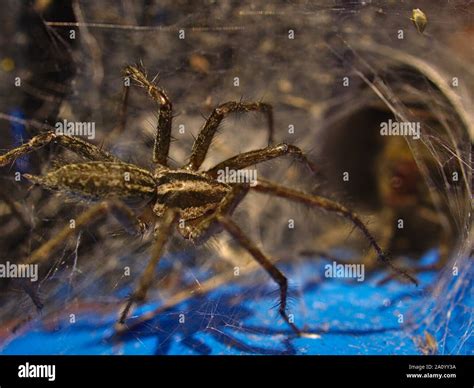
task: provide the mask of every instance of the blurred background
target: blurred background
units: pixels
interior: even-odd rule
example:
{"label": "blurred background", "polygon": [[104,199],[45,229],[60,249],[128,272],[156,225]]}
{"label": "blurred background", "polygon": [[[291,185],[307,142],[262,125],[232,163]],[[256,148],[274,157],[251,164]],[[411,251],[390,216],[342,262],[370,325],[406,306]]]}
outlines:
{"label": "blurred background", "polygon": [[[233,217],[288,276],[292,291],[291,306],[297,325],[314,334],[314,338],[294,339],[272,306],[277,302],[276,285],[223,233],[200,248],[174,237],[156,272],[156,282],[149,295],[149,302],[134,311],[129,332],[114,337],[113,327],[123,303],[147,263],[151,233],[141,239],[129,236],[111,216],[100,220],[78,232],[40,265],[40,279],[31,291],[23,283],[1,279],[0,340],[4,354],[283,354],[473,354],[472,326],[471,145],[474,137],[473,94],[473,4],[469,1],[275,1],[270,3],[257,1],[66,1],[40,0],[22,2],[6,1],[0,20],[0,149],[5,152],[63,120],[95,123],[97,143],[125,161],[153,169],[151,155],[156,125],[156,107],[140,88],[131,88],[125,130],[120,130],[119,120],[123,83],[122,68],[141,61],[152,78],[155,74],[173,102],[174,115],[170,165],[179,166],[186,162],[195,136],[214,107],[227,100],[265,101],[273,106],[275,118],[275,141],[299,145],[320,169],[317,182],[288,157],[258,165],[258,174],[286,186],[329,197],[355,210],[396,263],[417,275],[420,286],[403,283],[377,262],[363,237],[344,219],[258,194],[249,194]],[[15,178],[15,172],[38,174],[79,159],[54,144],[31,154],[0,170],[0,260],[19,263],[90,206],[70,201]],[[232,116],[225,120],[203,167],[209,167],[237,153],[267,146],[265,117],[252,113]],[[324,278],[324,265],[334,259],[366,264],[366,281]],[[380,123],[390,120],[421,122],[421,139],[380,136]],[[422,9],[427,21],[424,31],[411,19],[413,8]],[[44,307],[39,312],[28,293],[37,295]]]}

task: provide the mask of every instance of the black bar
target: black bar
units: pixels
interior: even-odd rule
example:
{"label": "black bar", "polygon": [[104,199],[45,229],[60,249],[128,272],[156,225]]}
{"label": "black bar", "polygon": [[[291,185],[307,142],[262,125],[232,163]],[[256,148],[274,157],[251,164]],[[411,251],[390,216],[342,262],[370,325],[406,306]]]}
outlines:
{"label": "black bar", "polygon": [[[224,386],[230,383],[244,387],[255,384],[260,379],[266,388],[273,383],[281,386],[284,380],[293,387],[304,385],[308,387],[331,387],[343,383],[351,387],[374,385],[381,387],[388,386],[423,386],[428,387],[449,386],[472,387],[474,383],[474,358],[469,356],[300,356],[293,357],[281,356],[266,357],[260,356],[227,356],[221,357],[209,356],[83,356],[0,356],[0,388],[24,386],[93,386],[123,386],[125,382],[131,386],[156,387],[168,385],[164,381],[175,382],[172,386],[182,386],[182,380],[189,379],[197,386],[204,384]],[[47,377],[19,377],[20,366],[27,366],[30,374],[32,365],[54,365],[54,381],[49,381]],[[432,374],[442,374],[441,378],[428,377],[427,373]],[[48,369],[42,368],[43,372],[52,379],[52,373],[47,373]],[[421,376],[409,378],[406,374],[421,374]],[[21,368],[22,373],[26,373],[25,367]]]}

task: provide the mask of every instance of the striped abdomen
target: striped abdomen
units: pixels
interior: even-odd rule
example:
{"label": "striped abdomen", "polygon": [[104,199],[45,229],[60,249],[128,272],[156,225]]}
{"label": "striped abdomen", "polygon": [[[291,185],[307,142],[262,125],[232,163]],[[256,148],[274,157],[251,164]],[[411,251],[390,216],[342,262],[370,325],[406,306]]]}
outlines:
{"label": "striped abdomen", "polygon": [[111,198],[113,197],[122,199],[126,201],[136,201],[153,198],[155,189],[155,184],[153,176],[150,172],[133,165],[125,163],[107,162],[87,162],[89,163],[69,164],[50,172],[43,176],[33,176],[25,174],[26,178],[49,189],[91,200]]}

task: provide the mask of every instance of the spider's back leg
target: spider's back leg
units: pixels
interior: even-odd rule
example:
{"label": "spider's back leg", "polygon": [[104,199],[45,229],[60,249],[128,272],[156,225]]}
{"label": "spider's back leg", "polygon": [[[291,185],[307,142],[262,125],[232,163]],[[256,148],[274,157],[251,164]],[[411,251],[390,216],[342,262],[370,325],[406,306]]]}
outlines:
{"label": "spider's back leg", "polygon": [[27,142],[16,148],[15,148],[0,156],[0,166],[4,166],[12,162],[18,158],[41,148],[53,142],[58,144],[67,149],[89,160],[114,162],[118,162],[119,159],[102,149],[94,145],[79,138],[65,135],[58,135],[53,132],[46,132],[32,138]]}
{"label": "spider's back leg", "polygon": [[139,235],[143,233],[145,229],[145,224],[135,216],[132,210],[119,200],[113,199],[114,200],[104,201],[93,205],[75,219],[75,228],[71,228],[69,224],[63,227],[55,233],[53,237],[47,240],[30,254],[23,262],[26,263],[39,263],[44,261],[62,244],[77,233],[83,228],[91,224],[100,218],[111,213],[129,234]]}

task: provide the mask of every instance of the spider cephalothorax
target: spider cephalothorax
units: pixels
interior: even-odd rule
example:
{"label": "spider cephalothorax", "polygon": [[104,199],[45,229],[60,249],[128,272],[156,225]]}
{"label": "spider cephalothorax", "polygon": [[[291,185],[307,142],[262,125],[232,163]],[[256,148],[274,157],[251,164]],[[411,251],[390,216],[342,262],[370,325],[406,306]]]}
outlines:
{"label": "spider cephalothorax", "polygon": [[[194,143],[189,162],[179,169],[171,169],[167,163],[171,136],[172,104],[164,91],[148,79],[144,71],[138,66],[128,66],[125,70],[125,75],[145,89],[158,106],[158,121],[153,156],[157,168],[152,172],[132,164],[126,163],[102,149],[75,137],[46,132],[35,137],[23,145],[0,156],[0,166],[10,163],[18,157],[54,142],[80,155],[90,161],[82,163],[67,164],[42,176],[25,175],[29,180],[48,189],[95,202],[88,210],[77,219],[75,229],[66,227],[52,239],[47,241],[33,252],[24,262],[31,263],[44,261],[51,252],[78,229],[107,212],[111,212],[128,231],[139,234],[143,233],[144,225],[127,204],[143,202],[151,206],[156,217],[156,225],[150,260],[133,293],[121,314],[120,323],[124,322],[133,303],[144,299],[153,280],[155,268],[164,251],[165,245],[175,225],[182,236],[199,244],[217,232],[225,229],[264,268],[280,288],[279,313],[296,333],[301,334],[294,323],[289,319],[286,311],[287,279],[272,263],[231,218],[233,211],[249,190],[276,196],[339,214],[353,223],[365,236],[380,259],[397,272],[414,281],[410,276],[394,267],[357,215],[342,205],[326,198],[308,194],[261,179],[252,183],[226,183],[216,178],[220,170],[238,170],[289,154],[302,163],[314,174],[316,169],[299,148],[288,144],[270,145],[265,148],[239,154],[220,163],[207,171],[199,171],[219,125],[225,116],[233,112],[261,111],[267,116],[270,144],[273,136],[273,119],[271,105],[259,102],[228,102],[216,107],[204,124]],[[126,88],[124,104],[129,96]]]}
{"label": "spider cephalothorax", "polygon": [[175,170],[163,169],[155,174],[157,188],[156,189],[157,198],[154,208],[154,213],[158,216],[162,216],[167,207],[172,207],[179,210],[179,219],[186,221],[196,219],[216,209],[219,204],[232,190],[231,186],[225,183],[217,181],[206,175],[186,170]]}

